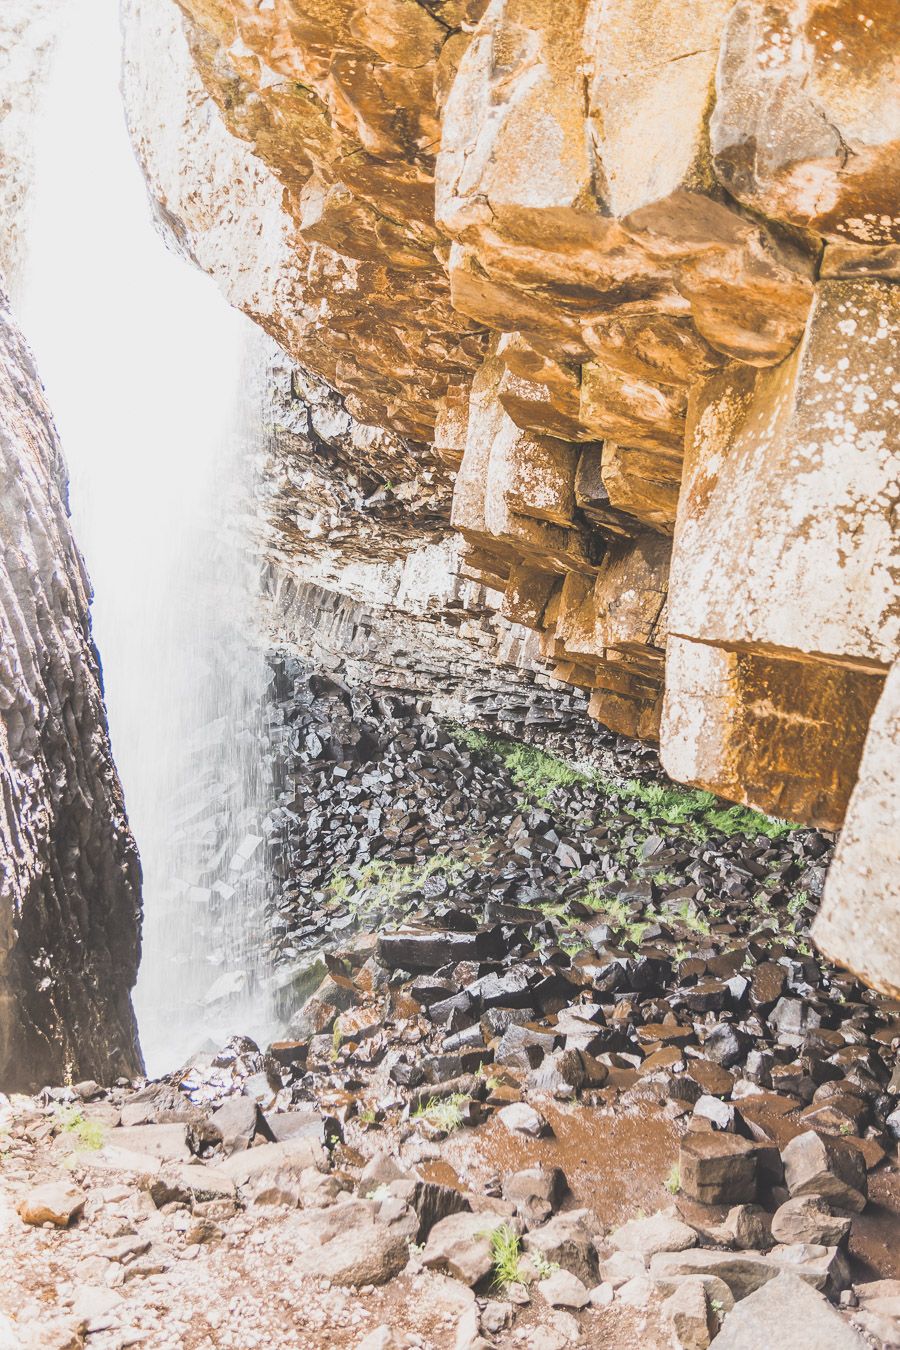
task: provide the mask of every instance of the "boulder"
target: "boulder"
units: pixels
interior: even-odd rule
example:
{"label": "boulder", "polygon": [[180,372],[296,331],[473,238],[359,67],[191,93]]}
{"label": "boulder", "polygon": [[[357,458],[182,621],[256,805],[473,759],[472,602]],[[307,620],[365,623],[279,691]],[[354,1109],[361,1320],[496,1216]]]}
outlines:
{"label": "boulder", "polygon": [[786,1271],[816,1289],[840,1289],[849,1280],[846,1267],[836,1248],[792,1245],[773,1249],[765,1255],[757,1252],[729,1252],[697,1248],[679,1253],[658,1253],[650,1259],[650,1276],[658,1280],[687,1275],[714,1275],[726,1283],[737,1301]]}
{"label": "boulder", "polygon": [[211,1122],[221,1134],[223,1149],[226,1155],[248,1148],[256,1132],[261,1115],[256,1101],[248,1096],[238,1095],[227,1099],[212,1115]]}
{"label": "boulder", "polygon": [[839,1315],[824,1296],[791,1273],[782,1273],[749,1294],[726,1317],[721,1330],[712,1342],[713,1350],[813,1350],[865,1350],[866,1343]]}
{"label": "boulder", "polygon": [[730,1244],[739,1249],[764,1249],[770,1247],[773,1241],[771,1221],[767,1213],[761,1206],[753,1204],[743,1204],[731,1208],[726,1216],[723,1227],[725,1235]]}
{"label": "boulder", "polygon": [[565,1176],[561,1169],[557,1167],[546,1168],[539,1166],[508,1174],[503,1178],[502,1191],[504,1198],[518,1205],[522,1201],[537,1197],[544,1201],[553,1209],[558,1208],[568,1188]]}
{"label": "boulder", "polygon": [[667,1298],[662,1307],[662,1313],[671,1327],[675,1342],[681,1350],[706,1350],[712,1340],[710,1326],[711,1318],[704,1281],[698,1277],[688,1277],[680,1283],[674,1292]]}
{"label": "boulder", "polygon": [[276,1142],[261,1145],[232,1154],[219,1165],[219,1171],[240,1186],[258,1182],[265,1175],[269,1175],[286,1168],[297,1174],[307,1168],[325,1168],[325,1154],[320,1144],[314,1139],[301,1134]]}
{"label": "boulder", "polygon": [[868,1192],[867,1174],[864,1160],[858,1151],[828,1136],[806,1131],[790,1140],[781,1153],[784,1166],[785,1182],[792,1197],[816,1195],[826,1198],[834,1207],[859,1213],[865,1208]]}
{"label": "boulder", "polygon": [[800,1195],[787,1201],[776,1210],[771,1221],[771,1235],[778,1243],[811,1243],[837,1246],[849,1235],[852,1220],[848,1217],[834,1215],[829,1205],[820,1195]]}
{"label": "boulder", "polygon": [[168,1124],[149,1124],[130,1126],[122,1126],[108,1132],[105,1137],[104,1147],[111,1150],[115,1149],[134,1154],[142,1154],[166,1162],[186,1162],[192,1157],[188,1143],[188,1128],[186,1124],[172,1123]]}
{"label": "boulder", "polygon": [[84,1192],[70,1182],[61,1180],[43,1183],[30,1189],[18,1204],[18,1212],[24,1223],[37,1226],[47,1223],[64,1228],[82,1213],[87,1198]]}
{"label": "boulder", "polygon": [[233,1201],[236,1195],[235,1179],[220,1167],[174,1163],[162,1166],[147,1182],[147,1188],[157,1208],[174,1201],[187,1205],[218,1201]]}
{"label": "boulder", "polygon": [[679,1156],[681,1190],[689,1197],[706,1204],[729,1204],[755,1201],[757,1182],[757,1158],[754,1144],[730,1133],[706,1131],[693,1131],[681,1141]]}
{"label": "boulder", "polygon": [[546,1302],[552,1307],[558,1307],[580,1309],[586,1306],[590,1299],[588,1288],[577,1276],[567,1270],[556,1270],[546,1278],[538,1282],[537,1289]]}
{"label": "boulder", "polygon": [[408,1235],[376,1219],[374,1206],[364,1201],[353,1200],[321,1210],[305,1210],[292,1227],[283,1229],[284,1249],[294,1251],[294,1268],[304,1274],[321,1277],[340,1285],[362,1286],[383,1284],[401,1272],[408,1260]]}
{"label": "boulder", "polygon": [[593,1240],[599,1230],[599,1225],[593,1213],[587,1209],[579,1209],[558,1214],[543,1225],[525,1234],[523,1241],[524,1251],[529,1254],[539,1254],[547,1263],[556,1265],[578,1276],[589,1289],[596,1282],[597,1263]]}
{"label": "boulder", "polygon": [[608,1242],[618,1250],[639,1256],[647,1260],[657,1252],[666,1251],[682,1251],[697,1245],[698,1235],[691,1227],[672,1216],[659,1212],[647,1218],[630,1220],[609,1235]]}
{"label": "boulder", "polygon": [[491,1233],[509,1221],[502,1216],[484,1212],[475,1214],[460,1212],[452,1214],[436,1223],[429,1233],[422,1259],[426,1268],[448,1274],[470,1286],[474,1286],[490,1272],[492,1266]]}
{"label": "boulder", "polygon": [[549,1094],[561,1099],[573,1098],[586,1081],[585,1067],[578,1049],[562,1049],[554,1052],[546,1056],[541,1064],[528,1075],[528,1085],[535,1091]]}
{"label": "boulder", "polygon": [[546,1132],[548,1127],[545,1118],[536,1110],[524,1102],[514,1102],[500,1109],[497,1114],[500,1121],[510,1132],[537,1138]]}

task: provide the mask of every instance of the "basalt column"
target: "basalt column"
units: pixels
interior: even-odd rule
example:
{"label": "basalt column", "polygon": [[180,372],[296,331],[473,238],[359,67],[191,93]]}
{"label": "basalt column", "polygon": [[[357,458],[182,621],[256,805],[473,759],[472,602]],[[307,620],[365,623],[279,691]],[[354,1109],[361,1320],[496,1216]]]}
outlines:
{"label": "basalt column", "polygon": [[0,1088],[14,1091],[86,1076],[106,1081],[141,1070],[141,1059],[130,998],[139,958],[140,868],[111,754],[98,658],[91,639],[88,580],[70,528],[62,452],[32,358],[0,292]]}

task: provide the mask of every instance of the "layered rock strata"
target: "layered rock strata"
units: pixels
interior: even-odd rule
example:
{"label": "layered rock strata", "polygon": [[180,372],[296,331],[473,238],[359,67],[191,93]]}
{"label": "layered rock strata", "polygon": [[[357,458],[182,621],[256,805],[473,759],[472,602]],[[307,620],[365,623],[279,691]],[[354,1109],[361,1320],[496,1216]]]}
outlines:
{"label": "layered rock strata", "polygon": [[110,750],[98,657],[91,638],[88,581],[69,526],[63,456],[31,355],[14,324],[4,297],[0,302],[0,786],[0,1083],[5,1090],[30,1088],[71,1076],[108,1082],[142,1069],[130,999],[139,957],[140,868]]}
{"label": "layered rock strata", "polygon": [[556,676],[588,692],[591,713],[616,731],[658,739],[670,774],[773,812],[833,828],[842,821],[898,634],[897,453],[889,424],[896,411],[900,38],[893,6],[795,0],[646,4],[628,0],[452,0],[246,6],[234,0],[179,0],[183,32],[170,0],[126,4],[126,91],[133,136],[161,216],[181,246],[301,364],[341,391],[355,417],[401,436],[414,454],[456,472],[451,521],[468,545],[462,574],[503,595],[504,616],[539,633],[542,656]]}

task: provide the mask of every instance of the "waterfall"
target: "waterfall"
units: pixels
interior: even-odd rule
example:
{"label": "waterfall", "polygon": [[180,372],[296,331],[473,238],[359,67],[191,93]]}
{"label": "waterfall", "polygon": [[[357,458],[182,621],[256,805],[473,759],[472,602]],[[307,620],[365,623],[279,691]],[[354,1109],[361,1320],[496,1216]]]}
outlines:
{"label": "waterfall", "polygon": [[268,799],[261,713],[268,672],[254,624],[258,578],[246,519],[253,492],[253,463],[264,445],[261,384],[267,342],[249,320],[227,306],[210,280],[168,251],[153,227],[142,179],[127,138],[118,84],[120,60],[117,0],[72,0],[65,12],[37,135],[26,270],[17,283],[21,312],[55,412],[70,470],[73,523],[95,588],[94,630],[103,665],[112,742],[144,871],[144,949],[135,1002],[149,1072],[171,1070],[207,1041],[239,1031],[265,1039],[272,1029],[266,993],[264,911],[268,881],[265,811]]}

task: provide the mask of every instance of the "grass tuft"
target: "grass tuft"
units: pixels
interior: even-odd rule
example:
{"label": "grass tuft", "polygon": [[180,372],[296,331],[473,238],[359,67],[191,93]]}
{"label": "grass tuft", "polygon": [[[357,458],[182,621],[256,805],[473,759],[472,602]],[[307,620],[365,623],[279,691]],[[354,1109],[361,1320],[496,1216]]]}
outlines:
{"label": "grass tuft", "polygon": [[347,905],[358,914],[388,907],[403,898],[406,893],[420,889],[431,875],[443,875],[451,882],[458,877],[465,867],[465,862],[446,853],[435,853],[419,864],[397,864],[375,859],[354,872],[340,868],[333,872],[326,887],[331,898]]}
{"label": "grass tuft", "polygon": [[447,1133],[451,1133],[462,1125],[463,1119],[460,1105],[466,1100],[466,1094],[454,1094],[444,1098],[432,1097],[420,1104],[413,1114],[413,1119],[426,1120],[436,1128],[443,1130]]}
{"label": "grass tuft", "polygon": [[500,1288],[519,1281],[519,1268],[521,1256],[521,1244],[520,1237],[512,1226],[504,1224],[490,1231],[490,1243],[493,1269],[494,1273],[493,1283],[495,1287]]}
{"label": "grass tuft", "polygon": [[81,1148],[88,1150],[98,1150],[103,1146],[104,1138],[102,1125],[97,1121],[86,1119],[80,1108],[74,1105],[59,1107],[56,1113],[56,1119],[61,1131],[75,1135]]}
{"label": "grass tuft", "polygon": [[681,1184],[680,1165],[676,1162],[672,1167],[668,1175],[663,1184],[666,1190],[673,1196],[677,1194],[681,1188]]}

